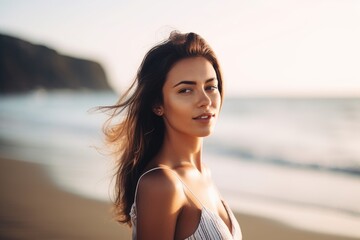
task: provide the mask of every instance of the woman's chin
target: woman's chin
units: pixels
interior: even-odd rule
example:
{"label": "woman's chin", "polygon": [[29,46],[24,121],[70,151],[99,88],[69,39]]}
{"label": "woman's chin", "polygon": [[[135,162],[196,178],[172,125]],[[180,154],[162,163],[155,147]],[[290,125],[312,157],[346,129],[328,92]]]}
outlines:
{"label": "woman's chin", "polygon": [[202,131],[197,134],[199,138],[200,137],[207,137],[211,135],[212,135],[213,132],[212,129],[207,131]]}

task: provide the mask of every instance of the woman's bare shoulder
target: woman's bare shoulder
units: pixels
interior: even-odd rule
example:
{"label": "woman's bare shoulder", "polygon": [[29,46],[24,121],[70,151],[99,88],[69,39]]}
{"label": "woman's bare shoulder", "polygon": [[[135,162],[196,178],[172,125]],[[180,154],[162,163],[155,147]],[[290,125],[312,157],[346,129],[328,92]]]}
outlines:
{"label": "woman's bare shoulder", "polygon": [[141,179],[139,183],[136,205],[137,213],[137,235],[138,239],[173,239],[175,232],[177,219],[184,205],[185,200],[182,184],[175,174],[169,170],[159,169],[158,170],[152,171],[144,175]]}
{"label": "woman's bare shoulder", "polygon": [[[177,205],[182,203],[181,202],[185,198],[184,194],[183,187],[181,182],[176,175],[176,173],[169,169],[157,169],[152,171],[145,174],[141,179],[139,183],[137,197],[137,203],[142,202],[142,199],[147,199],[146,202],[149,202],[149,198],[157,202],[155,203],[164,204],[173,203]],[[149,204],[153,204],[152,202]]]}

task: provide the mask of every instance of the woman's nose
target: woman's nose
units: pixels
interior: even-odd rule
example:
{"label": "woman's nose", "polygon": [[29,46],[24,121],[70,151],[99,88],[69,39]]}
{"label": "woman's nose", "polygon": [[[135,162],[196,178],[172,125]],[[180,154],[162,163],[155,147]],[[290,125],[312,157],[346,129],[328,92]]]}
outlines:
{"label": "woman's nose", "polygon": [[201,107],[206,107],[211,105],[211,99],[209,95],[204,91],[200,91],[199,95],[198,106]]}

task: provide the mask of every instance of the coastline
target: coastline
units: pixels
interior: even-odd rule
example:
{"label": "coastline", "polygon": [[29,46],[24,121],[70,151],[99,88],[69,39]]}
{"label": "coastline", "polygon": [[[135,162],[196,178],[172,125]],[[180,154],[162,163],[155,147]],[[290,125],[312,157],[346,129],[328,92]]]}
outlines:
{"label": "coastline", "polygon": [[[52,182],[43,168],[38,164],[9,159],[0,157],[0,184],[2,192],[0,204],[1,208],[0,215],[0,238],[11,239],[131,239],[131,234],[130,229],[117,223],[111,219],[111,203],[99,201],[82,197],[65,191],[59,188]],[[243,233],[243,239],[257,240],[264,239],[275,239],[280,240],[284,239],[345,240],[352,240],[353,238],[317,233],[294,228],[274,220],[252,215],[241,213],[234,213],[239,222]]]}

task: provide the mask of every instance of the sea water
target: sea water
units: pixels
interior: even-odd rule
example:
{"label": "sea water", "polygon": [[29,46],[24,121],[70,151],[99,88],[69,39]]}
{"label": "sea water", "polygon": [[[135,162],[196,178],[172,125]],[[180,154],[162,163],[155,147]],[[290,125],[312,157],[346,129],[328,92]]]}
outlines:
{"label": "sea water", "polygon": [[[246,213],[259,215],[278,220],[296,227],[322,232],[360,237],[360,99],[314,99],[254,98],[227,98],[224,103],[214,134],[204,141],[203,161],[211,168],[213,177],[221,193],[234,209]],[[2,156],[34,162],[43,165],[52,180],[65,190],[88,197],[108,201],[112,196],[114,162],[107,153],[103,145],[102,125],[107,117],[103,113],[90,111],[93,107],[114,104],[117,99],[116,94],[109,92],[36,91],[28,94],[0,96],[0,155]]]}

